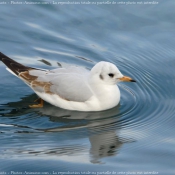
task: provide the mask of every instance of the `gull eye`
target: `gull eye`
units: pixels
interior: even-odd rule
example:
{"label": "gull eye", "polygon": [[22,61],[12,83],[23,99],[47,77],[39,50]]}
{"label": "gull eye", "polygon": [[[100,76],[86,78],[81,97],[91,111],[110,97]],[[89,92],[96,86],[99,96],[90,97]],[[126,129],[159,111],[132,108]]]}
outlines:
{"label": "gull eye", "polygon": [[114,76],[115,75],[111,73],[107,74],[109,75],[109,77],[113,78]]}

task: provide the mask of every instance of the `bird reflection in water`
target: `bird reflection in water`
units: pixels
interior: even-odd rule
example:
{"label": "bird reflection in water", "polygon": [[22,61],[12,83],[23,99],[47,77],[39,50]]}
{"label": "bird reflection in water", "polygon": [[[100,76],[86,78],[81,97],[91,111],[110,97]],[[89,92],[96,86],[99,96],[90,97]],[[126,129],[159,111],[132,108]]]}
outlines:
{"label": "bird reflection in water", "polygon": [[[96,112],[87,112],[71,111],[62,109],[51,105],[46,103],[43,108],[36,108],[32,109],[27,107],[29,103],[33,102],[37,95],[30,95],[30,96],[22,98],[22,100],[17,102],[11,102],[3,106],[8,112],[4,113],[4,115],[1,111],[1,116],[6,117],[10,117],[12,121],[15,117],[17,118],[21,115],[26,116],[25,126],[27,123],[31,121],[27,119],[27,114],[33,113],[37,115],[35,120],[39,120],[38,119],[38,114],[41,121],[41,117],[47,117],[47,120],[45,122],[44,128],[37,127],[37,129],[35,124],[35,132],[44,133],[57,133],[59,136],[64,137],[64,134],[70,134],[69,138],[73,132],[79,138],[88,138],[90,142],[90,149],[83,145],[72,145],[72,143],[68,146],[60,145],[61,140],[54,140],[55,142],[59,141],[59,147],[55,147],[45,148],[41,150],[35,150],[34,148],[26,150],[14,150],[20,154],[28,154],[37,156],[44,155],[52,155],[56,156],[69,155],[83,154],[85,152],[89,152],[90,156],[90,163],[101,163],[101,159],[110,156],[116,155],[124,143],[129,143],[133,141],[130,139],[124,139],[118,136],[121,128],[120,125],[121,124],[120,117],[120,106],[114,108],[109,110]],[[53,123],[48,125],[48,121]],[[57,126],[55,127],[49,127],[51,126]],[[58,143],[54,143],[54,147],[55,145]],[[27,133],[26,131],[23,133]],[[84,135],[82,136],[82,132]],[[81,135],[80,137],[77,135]]]}

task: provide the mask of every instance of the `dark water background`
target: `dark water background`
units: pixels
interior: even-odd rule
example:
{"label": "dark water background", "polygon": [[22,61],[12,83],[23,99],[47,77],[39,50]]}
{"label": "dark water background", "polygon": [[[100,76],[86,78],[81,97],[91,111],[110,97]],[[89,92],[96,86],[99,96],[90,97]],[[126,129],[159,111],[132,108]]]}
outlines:
{"label": "dark water background", "polygon": [[[24,83],[6,71],[4,65],[0,62],[0,170],[10,174],[14,170],[25,175],[25,171],[45,173],[61,172],[87,174],[99,173],[128,174],[142,174],[147,173],[169,175],[175,174],[175,73],[175,0],[156,0],[157,4],[151,5],[139,5],[135,4],[125,5],[119,5],[117,0],[114,5],[54,5],[51,0],[47,5],[16,5],[7,0],[5,5],[0,4],[0,51],[19,62],[31,66],[51,69],[57,67],[59,62],[74,64],[90,68],[97,62],[102,60],[111,62],[117,65],[123,74],[130,76],[137,80],[137,83],[123,83],[119,85],[121,92],[121,100],[120,105],[110,110],[99,112],[79,112],[63,110],[47,104],[41,109],[31,109],[27,107],[38,97]],[[45,2],[43,1],[29,1],[33,2]]]}

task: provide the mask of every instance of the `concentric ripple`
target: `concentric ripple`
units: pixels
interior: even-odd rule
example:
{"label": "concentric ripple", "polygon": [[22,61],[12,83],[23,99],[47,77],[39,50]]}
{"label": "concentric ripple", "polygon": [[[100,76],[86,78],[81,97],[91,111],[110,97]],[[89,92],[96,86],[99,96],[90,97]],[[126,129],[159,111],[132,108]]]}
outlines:
{"label": "concentric ripple", "polygon": [[[124,56],[118,55],[114,52],[106,51],[107,54],[113,55],[114,59],[107,60],[117,65],[122,73],[135,79],[137,83],[120,83],[119,88],[121,92],[121,100],[119,105],[112,109],[104,111],[94,112],[86,112],[70,111],[58,108],[46,103],[44,108],[32,109],[28,107],[38,97],[34,94],[26,96],[13,102],[1,103],[0,110],[1,119],[0,128],[2,146],[0,152],[5,156],[10,155],[27,156],[25,155],[36,156],[57,156],[83,154],[88,151],[88,144],[92,163],[100,163],[100,159],[105,157],[117,155],[123,144],[128,143],[132,143],[139,139],[146,138],[152,133],[159,132],[155,129],[160,125],[167,123],[171,123],[174,113],[174,101],[173,94],[174,90],[172,84],[175,84],[174,77],[170,73],[174,68],[171,64],[173,60],[171,62],[160,59],[162,54],[166,54],[165,50],[158,47],[156,50],[148,55],[145,51],[134,51],[131,53],[126,53]],[[71,54],[70,58],[80,59],[81,64],[91,69],[93,61],[89,61],[86,56],[76,56],[80,54]],[[59,66],[58,61],[48,60],[42,58],[37,61],[50,68]],[[20,93],[18,90],[18,86],[14,85],[14,91],[19,98]],[[26,92],[27,87],[21,81],[21,86],[22,92]],[[10,142],[13,147],[6,143],[6,139],[12,135]],[[163,67],[169,67],[167,72],[162,73]],[[48,52],[48,50],[39,49],[40,52]],[[96,55],[100,57],[102,54],[97,52]],[[2,96],[4,101],[6,100],[4,94]],[[146,144],[155,144],[153,141]],[[60,52],[54,52],[54,54],[60,54]],[[84,144],[84,148],[82,150],[82,144]],[[173,52],[170,48],[169,51]]]}
{"label": "concentric ripple", "polygon": [[[155,129],[159,125],[165,124],[168,120],[172,120],[174,115],[174,107],[173,88],[172,84],[174,77],[169,74],[169,72],[161,73],[167,65],[168,67],[168,62],[164,61],[160,61],[161,53],[161,50],[154,53],[156,56],[152,62],[151,56],[153,55],[147,56],[142,53],[132,53],[135,55],[130,55],[131,59],[136,60],[133,62],[127,59],[123,62],[127,62],[127,64],[121,64],[123,70],[125,74],[132,76],[133,78],[137,80],[137,84],[128,85],[132,90],[136,99],[134,109],[128,114],[122,116],[121,126],[126,129],[130,128],[145,127],[145,134],[148,130],[150,131]],[[156,57],[160,59],[160,60],[156,60]],[[169,67],[169,71],[171,71],[170,69]],[[149,63],[153,62],[152,64]]]}
{"label": "concentric ripple", "polygon": [[136,80],[136,83],[126,82],[121,82],[119,86],[121,93],[121,100],[119,105],[110,110],[95,112],[81,112],[64,110],[45,103],[44,108],[32,109],[28,107],[37,97],[28,86],[5,70],[5,66],[0,62],[0,142],[1,172],[11,173],[10,171],[22,172],[27,171],[45,172],[51,175],[53,171],[60,172],[77,172],[81,174],[109,174],[105,172],[116,172],[113,174],[146,174],[154,171],[158,174],[174,174],[175,150],[174,128],[175,120],[175,48],[175,35],[174,31],[175,25],[173,16],[175,1],[157,0],[156,4],[141,4],[137,2],[132,4],[123,3],[101,4],[72,4],[54,4],[50,1],[44,5],[17,5],[13,6],[7,3],[0,6],[1,10],[0,37],[1,47],[0,51],[19,62],[27,66],[49,69],[60,67],[60,63],[79,65],[90,69],[96,63],[100,61],[108,61],[114,63],[124,75],[129,76]]}
{"label": "concentric ripple", "polygon": [[[1,107],[1,115],[7,119],[3,122],[7,124],[11,124],[17,126],[22,126],[22,128],[31,128],[35,130],[42,131],[56,131],[77,129],[89,127],[100,127],[99,129],[105,128],[103,125],[99,124],[99,126],[91,123],[97,122],[106,121],[109,125],[114,126],[119,126],[123,128],[135,127],[144,126],[149,124],[149,129],[155,126],[153,122],[158,122],[156,116],[161,116],[165,113],[171,116],[173,112],[172,102],[167,107],[164,102],[171,96],[171,87],[166,83],[166,87],[162,84],[162,80],[166,78],[159,75],[156,71],[158,70],[155,65],[147,67],[143,66],[149,64],[150,60],[149,57],[144,55],[144,53],[133,53],[133,55],[130,55],[131,60],[126,57],[117,56],[116,58],[117,62],[116,63],[124,75],[129,75],[137,81],[136,83],[124,83],[118,84],[121,92],[121,98],[120,105],[113,109],[105,111],[97,112],[81,112],[69,111],[53,107],[48,104],[42,109],[30,109],[26,106],[17,108],[16,106],[20,106],[27,103],[30,104],[36,96],[31,96],[24,98],[19,102],[9,103],[3,107]],[[162,63],[158,61],[157,65],[159,68],[159,70]],[[166,120],[163,116],[161,121],[159,117],[159,122],[162,122]],[[157,51],[154,55],[159,56]],[[63,121],[69,122],[66,125]],[[123,62],[128,63],[123,65]],[[58,129],[52,129],[56,127]],[[143,64],[143,58],[144,60],[144,65]]]}

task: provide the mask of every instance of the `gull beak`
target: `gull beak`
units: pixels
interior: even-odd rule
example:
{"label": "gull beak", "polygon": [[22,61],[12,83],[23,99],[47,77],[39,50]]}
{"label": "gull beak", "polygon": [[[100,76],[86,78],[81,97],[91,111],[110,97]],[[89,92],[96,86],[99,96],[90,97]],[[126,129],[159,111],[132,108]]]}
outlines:
{"label": "gull beak", "polygon": [[137,82],[131,78],[127,76],[123,76],[124,77],[118,79],[121,81],[130,82]]}

